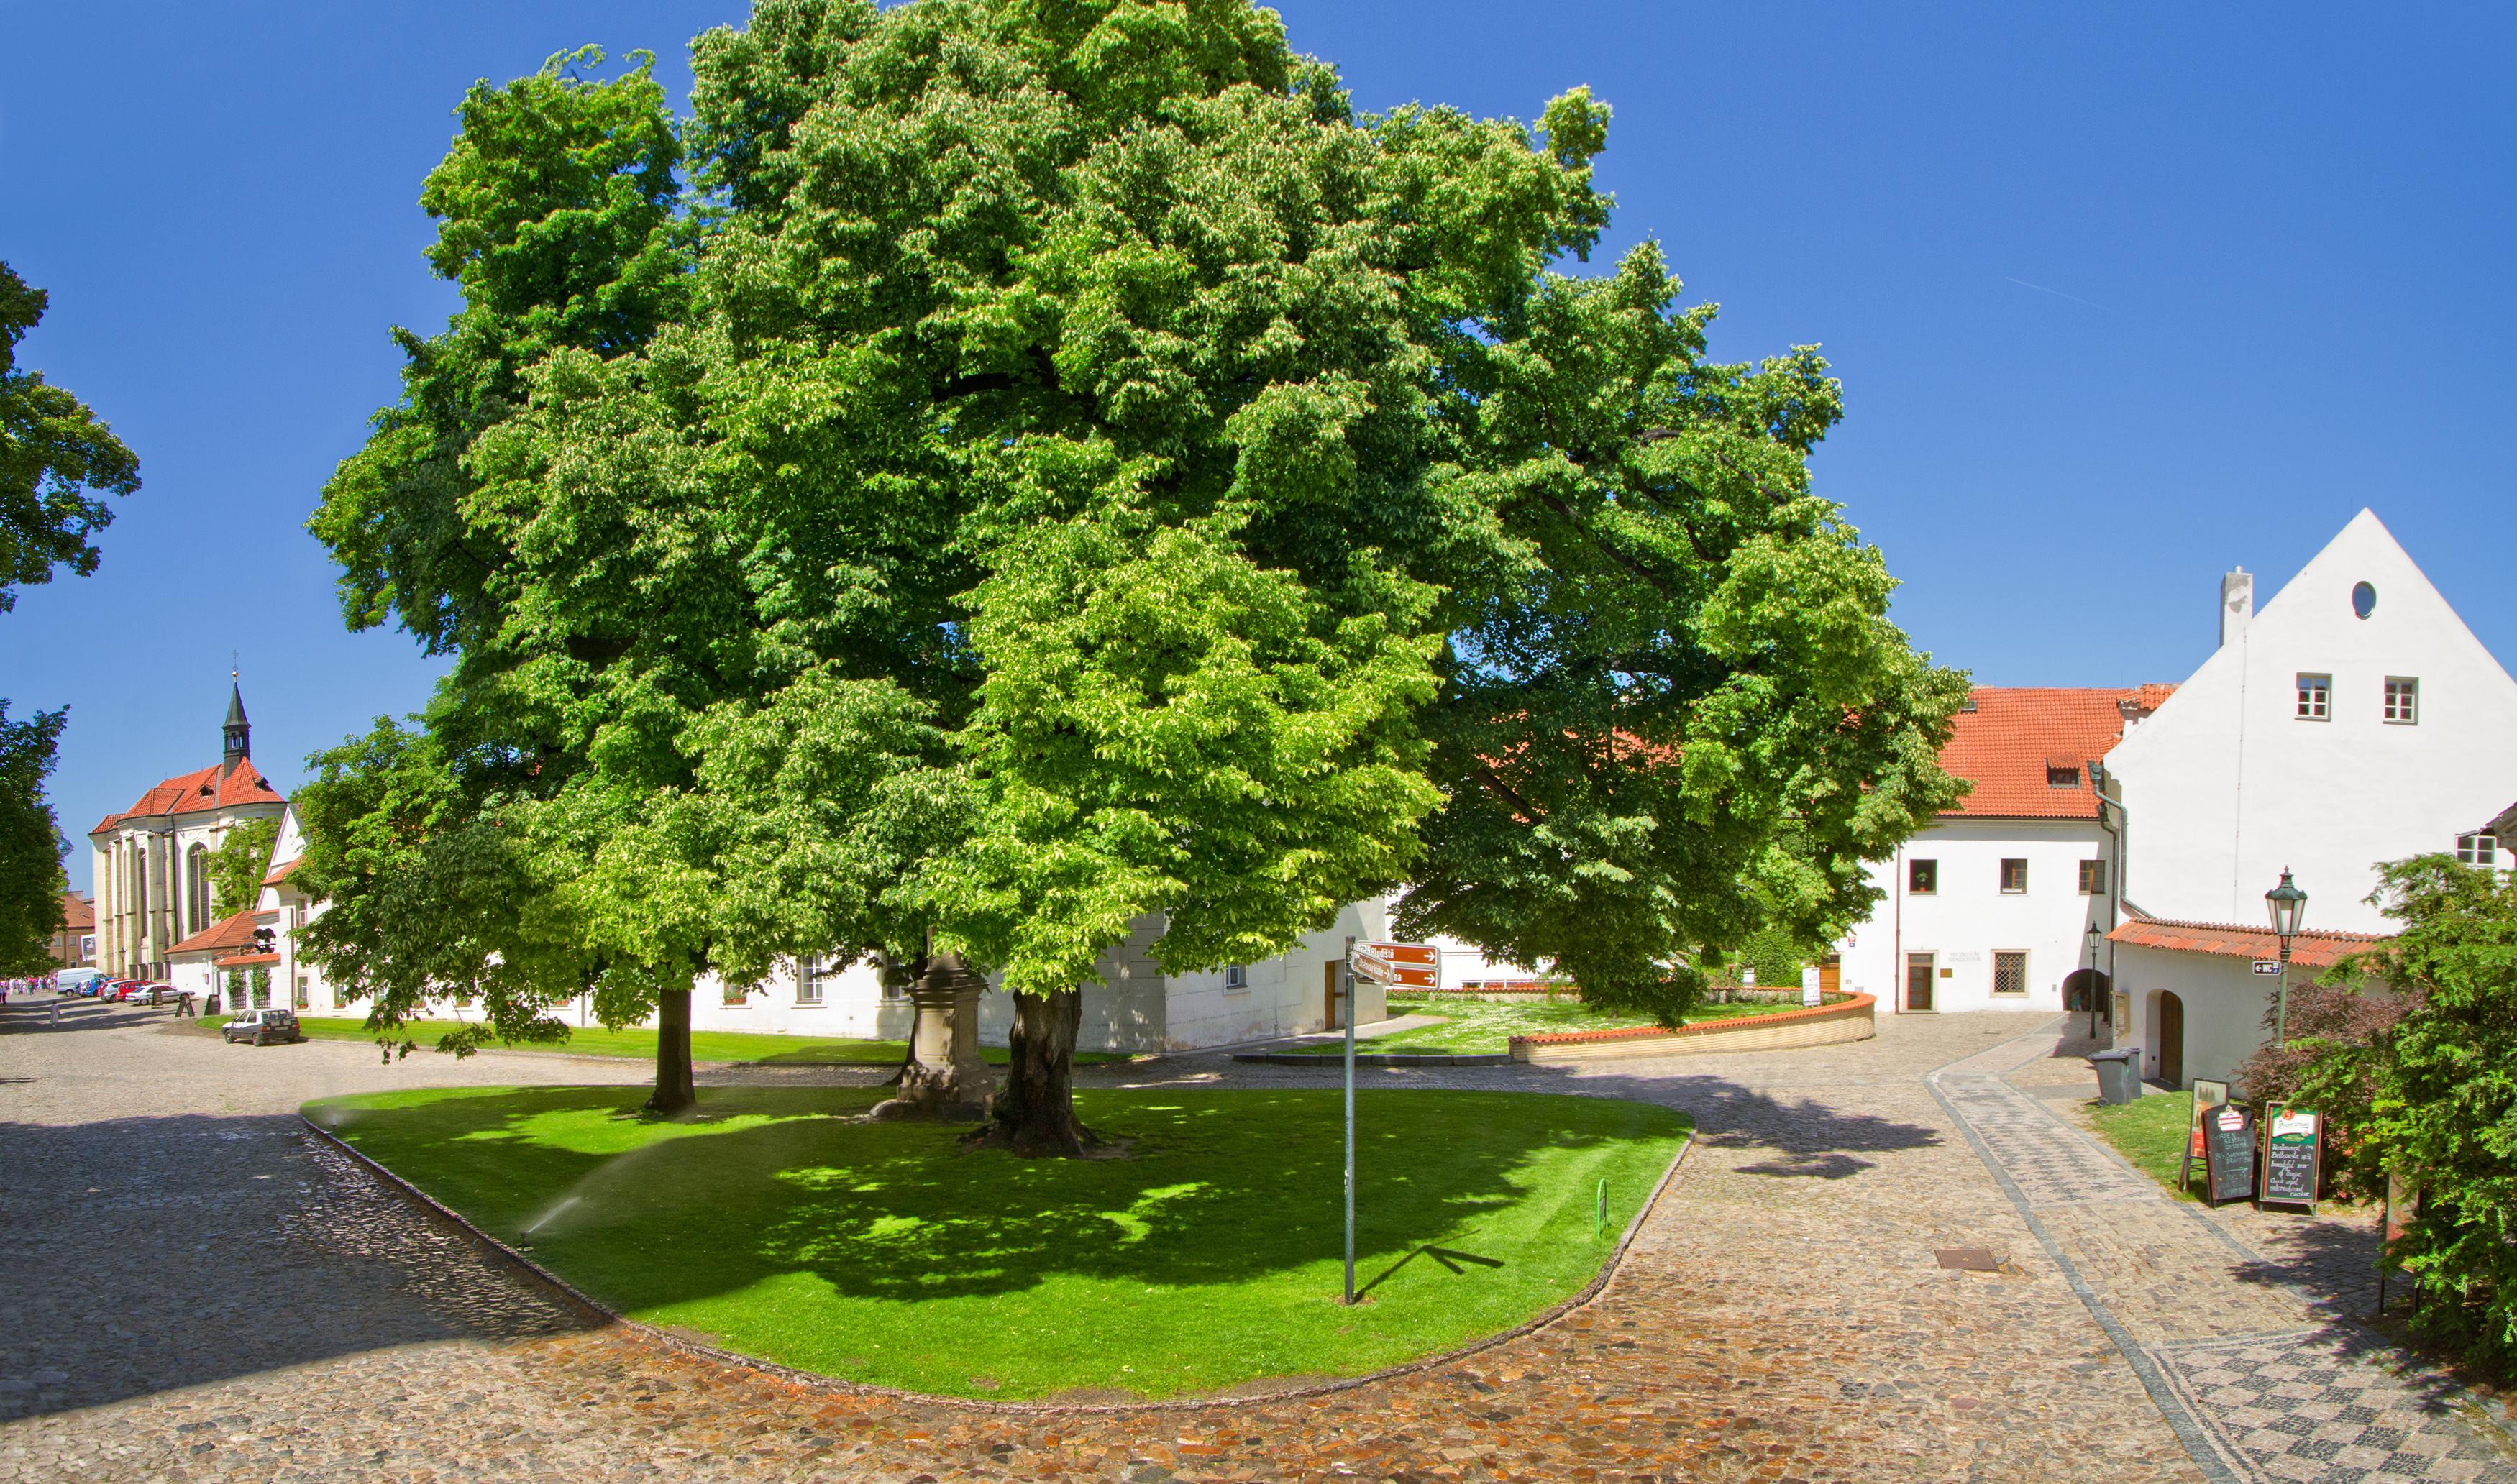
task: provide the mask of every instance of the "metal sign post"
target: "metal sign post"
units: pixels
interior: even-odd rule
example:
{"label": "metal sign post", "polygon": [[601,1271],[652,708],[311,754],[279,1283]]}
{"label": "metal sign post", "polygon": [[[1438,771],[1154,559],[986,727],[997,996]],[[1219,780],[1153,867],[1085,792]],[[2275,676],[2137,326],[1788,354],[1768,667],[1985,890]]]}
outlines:
{"label": "metal sign post", "polygon": [[1355,1303],[1354,1274],[1356,1167],[1355,1163],[1355,1017],[1354,984],[1358,977],[1386,986],[1398,980],[1401,970],[1385,944],[1362,944],[1347,936],[1341,980],[1344,1032],[1344,1304]]}
{"label": "metal sign post", "polygon": [[1355,1226],[1355,1089],[1354,977],[1355,940],[1350,936],[1345,939],[1346,956],[1341,973],[1342,1018],[1344,1023],[1344,1304],[1351,1305],[1356,1301],[1354,1275]]}

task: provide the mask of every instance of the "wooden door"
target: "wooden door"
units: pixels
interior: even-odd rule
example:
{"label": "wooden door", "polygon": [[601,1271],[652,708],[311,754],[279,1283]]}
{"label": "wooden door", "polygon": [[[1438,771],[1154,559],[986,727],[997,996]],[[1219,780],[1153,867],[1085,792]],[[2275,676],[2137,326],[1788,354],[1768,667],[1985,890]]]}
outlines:
{"label": "wooden door", "polygon": [[1841,993],[1841,964],[1839,955],[1830,954],[1819,961],[1819,985],[1822,998]]}
{"label": "wooden door", "polygon": [[1935,955],[1928,954],[1909,954],[1907,957],[1905,1010],[1927,1012],[1933,1009]]}
{"label": "wooden door", "polygon": [[2182,1058],[2183,1020],[2181,999],[2173,992],[2161,992],[2158,1005],[2159,1080],[2171,1087],[2183,1088],[2185,1081]]}
{"label": "wooden door", "polygon": [[1330,959],[1323,964],[1324,994],[1324,1009],[1323,1030],[1336,1031],[1344,1029],[1341,1013],[1340,977],[1341,962]]}

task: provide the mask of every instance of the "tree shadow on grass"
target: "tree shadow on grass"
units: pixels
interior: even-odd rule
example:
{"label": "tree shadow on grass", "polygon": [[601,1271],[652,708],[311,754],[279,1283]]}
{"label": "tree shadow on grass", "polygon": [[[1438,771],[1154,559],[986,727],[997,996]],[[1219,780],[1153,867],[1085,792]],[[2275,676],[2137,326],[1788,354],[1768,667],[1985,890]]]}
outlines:
{"label": "tree shadow on grass", "polygon": [[[1161,1289],[1231,1284],[1319,1262],[1339,1250],[1343,1168],[1341,1108],[1334,1094],[1310,1090],[1079,1091],[1079,1111],[1101,1132],[1132,1141],[1128,1159],[1033,1162],[958,1145],[959,1127],[855,1122],[881,1089],[741,1087],[716,1091],[695,1119],[633,1133],[615,1117],[626,1104],[620,1089],[546,1088],[438,1095],[419,1106],[363,1110],[345,1102],[309,1110],[363,1151],[624,1308],[648,1309],[729,1293],[777,1276],[808,1272],[842,1296],[901,1300],[1002,1295],[1068,1276]],[[1527,1194],[1515,1174],[1551,1151],[1576,1154],[1675,1129],[1668,1111],[1625,1102],[1472,1092],[1364,1093],[1360,1101],[1358,1261],[1385,1266],[1437,1247],[1466,1222],[1511,1208]]]}

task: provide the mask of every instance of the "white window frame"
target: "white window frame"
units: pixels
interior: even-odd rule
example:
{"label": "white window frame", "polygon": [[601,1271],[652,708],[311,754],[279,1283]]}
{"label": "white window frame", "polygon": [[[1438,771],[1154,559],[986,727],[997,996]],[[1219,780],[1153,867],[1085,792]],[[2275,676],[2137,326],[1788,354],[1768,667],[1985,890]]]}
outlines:
{"label": "white window frame", "polygon": [[2460,863],[2492,869],[2498,869],[2497,837],[2486,830],[2462,834],[2457,837],[2455,854]]}
{"label": "white window frame", "polygon": [[822,954],[798,959],[795,992],[795,1006],[800,1007],[821,1007],[825,1002],[822,979],[825,958]]}
{"label": "white window frame", "polygon": [[1225,966],[1223,970],[1223,988],[1227,991],[1244,991],[1249,990],[1248,965],[1235,963]]}
{"label": "white window frame", "polygon": [[2103,858],[2085,859],[2079,862],[2079,895],[2097,897],[2107,895],[2107,872],[2110,862]]}
{"label": "white window frame", "polygon": [[2381,715],[2384,722],[2390,725],[2417,725],[2419,709],[2419,682],[2417,677],[2386,676],[2384,684],[2384,696]]}
{"label": "white window frame", "polygon": [[2300,672],[2296,675],[2295,705],[2295,719],[2318,721],[2329,721],[2332,678],[2329,673]]}

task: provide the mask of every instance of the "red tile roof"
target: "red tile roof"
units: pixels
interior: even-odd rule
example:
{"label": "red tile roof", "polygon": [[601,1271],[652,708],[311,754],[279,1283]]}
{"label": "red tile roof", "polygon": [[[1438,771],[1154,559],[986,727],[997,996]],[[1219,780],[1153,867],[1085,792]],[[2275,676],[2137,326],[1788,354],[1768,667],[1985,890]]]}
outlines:
{"label": "red tile roof", "polygon": [[282,883],[291,875],[301,863],[302,858],[293,858],[275,865],[262,880],[262,885],[275,886]]}
{"label": "red tile roof", "polygon": [[207,951],[230,950],[252,947],[256,915],[250,909],[228,916],[213,925],[175,944],[168,951],[169,954]]}
{"label": "red tile roof", "polygon": [[93,903],[75,892],[64,892],[63,897],[64,915],[64,931],[77,931],[94,928],[95,922]]}
{"label": "red tile roof", "polygon": [[276,953],[264,953],[216,957],[213,962],[216,967],[238,967],[267,964],[277,964],[281,957]]}
{"label": "red tile roof", "polygon": [[[2140,947],[2267,960],[2279,958],[2279,940],[2270,928],[2134,917],[2122,923],[2109,935],[2111,941]],[[2292,939],[2291,962],[2297,967],[2315,969],[2327,968],[2349,954],[2391,940],[2391,935],[2331,931],[2302,931]]]}
{"label": "red tile roof", "polygon": [[[1971,707],[1954,717],[1954,732],[1939,757],[1943,769],[1975,785],[1967,798],[1945,816],[2004,818],[2097,818],[2096,796],[2084,772],[2087,761],[2105,756],[2121,739],[2127,713],[2145,715],[2167,698],[2173,686],[2150,685],[2134,688],[1977,688],[1970,693]],[[2049,768],[2072,769],[2074,784],[2068,787],[2049,783]]]}
{"label": "red tile roof", "polygon": [[246,757],[222,777],[221,764],[164,780],[143,793],[129,809],[105,817],[88,832],[92,835],[104,832],[125,819],[136,817],[164,817],[206,812],[251,803],[285,803],[285,799]]}

